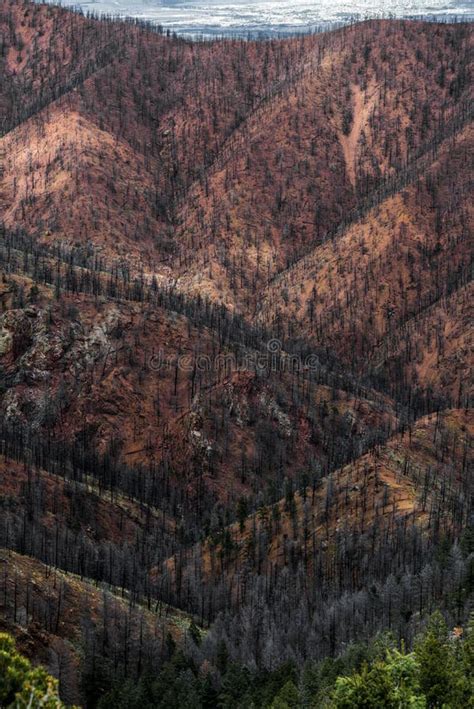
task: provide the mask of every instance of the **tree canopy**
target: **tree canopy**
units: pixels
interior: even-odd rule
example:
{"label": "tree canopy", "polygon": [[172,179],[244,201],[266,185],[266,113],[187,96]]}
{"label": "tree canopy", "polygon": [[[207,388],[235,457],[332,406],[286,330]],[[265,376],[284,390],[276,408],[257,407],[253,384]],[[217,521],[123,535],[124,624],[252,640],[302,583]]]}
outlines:
{"label": "tree canopy", "polygon": [[10,636],[4,633],[0,633],[0,706],[15,709],[60,709],[64,707],[58,696],[58,683],[56,679],[49,675],[43,667],[32,667],[30,662],[16,650],[14,641]]}

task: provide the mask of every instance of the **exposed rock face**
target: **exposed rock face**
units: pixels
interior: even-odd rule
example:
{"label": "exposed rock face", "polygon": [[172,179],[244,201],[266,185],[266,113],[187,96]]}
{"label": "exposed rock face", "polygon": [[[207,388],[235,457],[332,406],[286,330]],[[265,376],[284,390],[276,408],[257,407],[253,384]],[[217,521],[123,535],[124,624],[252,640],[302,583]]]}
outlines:
{"label": "exposed rock face", "polygon": [[13,344],[13,339],[10,331],[3,327],[0,331],[0,355],[4,355],[8,353],[11,349]]}

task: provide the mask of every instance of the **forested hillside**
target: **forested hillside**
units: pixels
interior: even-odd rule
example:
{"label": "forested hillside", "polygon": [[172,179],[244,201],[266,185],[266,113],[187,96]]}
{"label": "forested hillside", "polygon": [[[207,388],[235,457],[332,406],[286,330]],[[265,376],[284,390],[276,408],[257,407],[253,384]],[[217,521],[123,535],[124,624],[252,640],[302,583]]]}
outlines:
{"label": "forested hillside", "polygon": [[[367,21],[330,32],[278,40],[191,42],[136,22],[97,18],[38,3],[0,0],[0,629],[14,636],[21,652],[56,676],[63,703],[88,707],[317,707],[382,706],[457,707],[472,699],[470,615],[473,601],[472,226],[472,25],[391,20]],[[457,669],[442,695],[433,665],[442,653]],[[407,680],[401,696],[396,677]]]}

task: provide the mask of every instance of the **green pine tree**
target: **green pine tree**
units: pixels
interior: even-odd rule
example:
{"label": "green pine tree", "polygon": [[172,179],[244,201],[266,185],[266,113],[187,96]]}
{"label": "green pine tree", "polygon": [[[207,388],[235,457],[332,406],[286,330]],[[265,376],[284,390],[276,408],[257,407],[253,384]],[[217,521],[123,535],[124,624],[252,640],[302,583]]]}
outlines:
{"label": "green pine tree", "polygon": [[290,680],[283,687],[274,699],[271,705],[271,709],[297,709],[300,705],[300,699],[298,690],[294,683]]}
{"label": "green pine tree", "polygon": [[10,709],[60,709],[64,707],[58,696],[58,681],[49,675],[44,668],[40,667],[33,668],[28,660],[17,652],[13,639],[8,634],[0,633],[0,706]]}
{"label": "green pine tree", "polygon": [[338,677],[330,705],[331,709],[387,709],[399,709],[403,708],[418,709],[424,709],[427,705],[419,681],[419,666],[413,653],[407,655],[395,650],[389,650],[385,660],[377,660],[371,665],[365,664],[360,672],[347,677]]}
{"label": "green pine tree", "polygon": [[415,645],[415,655],[420,667],[420,683],[427,700],[427,707],[449,707],[453,709],[457,709],[459,700],[458,691],[459,687],[462,682],[462,672],[455,658],[454,645],[455,641],[450,640],[448,630],[442,614],[438,611],[431,616],[425,632],[418,640]]}

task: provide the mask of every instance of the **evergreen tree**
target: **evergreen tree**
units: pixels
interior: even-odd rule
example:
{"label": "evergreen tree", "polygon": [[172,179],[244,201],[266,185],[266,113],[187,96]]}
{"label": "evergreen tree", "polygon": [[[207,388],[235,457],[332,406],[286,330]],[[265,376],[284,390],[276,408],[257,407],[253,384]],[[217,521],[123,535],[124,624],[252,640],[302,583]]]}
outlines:
{"label": "evergreen tree", "polygon": [[441,613],[437,610],[430,619],[426,631],[416,643],[415,648],[415,655],[420,668],[420,683],[426,698],[428,707],[436,707],[449,706],[456,707],[457,695],[462,674],[456,661],[453,642],[449,637],[447,626]]}
{"label": "evergreen tree", "polygon": [[52,677],[41,667],[33,668],[28,660],[16,651],[14,640],[8,635],[1,632],[0,637],[0,706],[15,709],[60,709],[64,706],[58,696],[58,681]]}
{"label": "evergreen tree", "polygon": [[400,709],[400,707],[411,707],[415,709],[423,709],[427,706],[426,701],[421,689],[419,679],[419,667],[414,654],[406,655],[395,650],[387,653],[386,661],[377,661],[371,666],[365,664],[361,672],[348,677],[338,677],[330,706],[334,709],[379,709],[383,707],[387,709]]}
{"label": "evergreen tree", "polygon": [[275,697],[271,705],[271,709],[297,709],[300,705],[300,697],[297,688],[291,680],[289,680]]}

